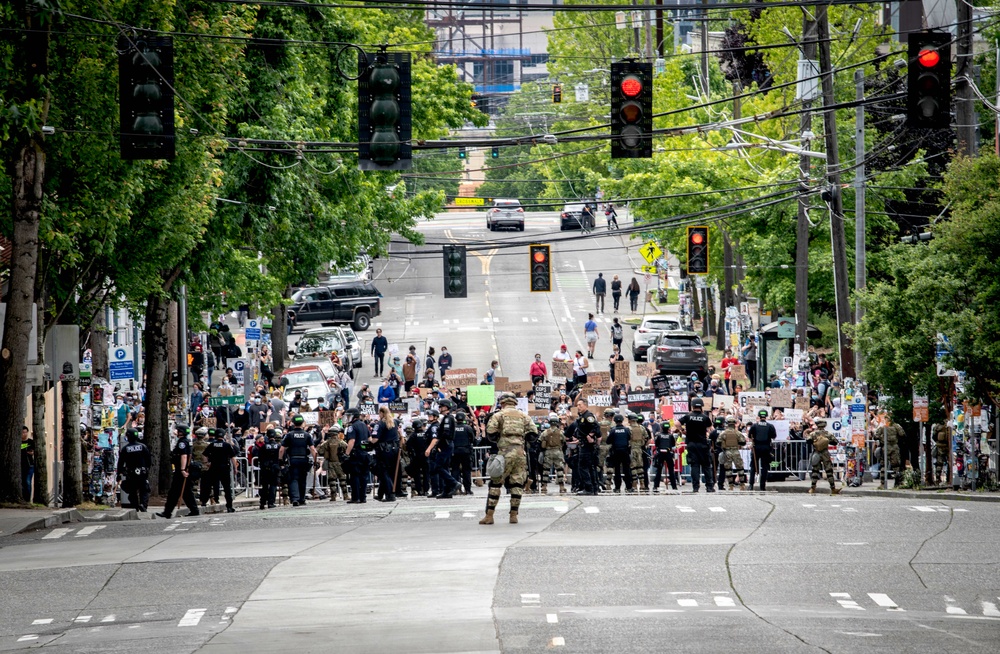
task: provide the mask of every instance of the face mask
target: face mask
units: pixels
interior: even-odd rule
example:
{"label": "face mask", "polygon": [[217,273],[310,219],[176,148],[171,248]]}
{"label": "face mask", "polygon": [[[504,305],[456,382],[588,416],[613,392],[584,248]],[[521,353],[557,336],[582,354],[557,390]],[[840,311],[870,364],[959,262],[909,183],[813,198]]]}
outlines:
{"label": "face mask", "polygon": [[255,404],[259,405],[261,402],[260,398],[256,398],[258,399],[255,399]]}

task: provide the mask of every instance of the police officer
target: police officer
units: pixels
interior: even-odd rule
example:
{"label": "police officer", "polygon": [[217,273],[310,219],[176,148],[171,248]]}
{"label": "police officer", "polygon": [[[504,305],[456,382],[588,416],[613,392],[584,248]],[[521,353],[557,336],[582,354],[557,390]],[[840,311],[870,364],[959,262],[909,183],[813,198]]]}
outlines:
{"label": "police officer", "polygon": [[[560,494],[565,494],[564,471],[565,462],[564,455],[564,448],[566,444],[566,439],[562,429],[559,416],[555,413],[549,413],[549,420],[540,438],[540,443],[542,450],[542,480],[541,493],[546,495],[551,469],[555,467]],[[602,440],[602,447],[607,447]]]}
{"label": "police officer", "polygon": [[760,474],[760,491],[766,490],[766,483],[772,455],[772,444],[776,437],[776,429],[767,421],[768,413],[767,409],[760,409],[758,413],[758,421],[749,427],[749,434],[753,450],[750,478],[750,488],[753,490],[755,475]]}
{"label": "police officer", "polygon": [[692,492],[697,493],[700,487],[700,478],[703,474],[707,493],[715,492],[712,481],[712,464],[710,456],[708,433],[711,426],[711,418],[702,412],[704,404],[702,398],[696,397],[691,400],[691,412],[682,416],[679,422],[684,430],[686,436],[687,458],[690,469],[692,485]]}
{"label": "police officer", "polygon": [[606,440],[610,448],[609,451],[610,463],[613,469],[614,491],[618,494],[621,490],[622,475],[624,471],[627,494],[634,492],[634,482],[632,472],[632,459],[630,443],[633,431],[624,425],[624,416],[617,413],[614,417],[615,426],[610,429]]}
{"label": "police officer", "polygon": [[429,474],[427,458],[425,454],[428,442],[425,432],[426,421],[421,418],[415,418],[412,422],[413,433],[407,439],[406,448],[411,461],[407,470],[411,480],[411,498],[426,496],[429,492]]}
{"label": "police officer", "polygon": [[288,476],[289,495],[293,506],[301,506],[306,504],[305,492],[307,476],[311,465],[309,456],[316,457],[316,449],[312,442],[312,438],[303,428],[305,420],[300,413],[292,419],[293,428],[286,433],[279,449],[279,459],[283,459],[287,455],[289,463]]}
{"label": "police officer", "polygon": [[486,429],[487,437],[497,444],[499,454],[504,457],[504,468],[502,477],[498,480],[490,479],[486,509],[486,515],[479,522],[483,525],[494,524],[494,513],[501,494],[501,487],[505,486],[510,494],[510,524],[518,523],[518,514],[523,486],[527,476],[525,449],[525,435],[538,432],[532,419],[516,408],[517,400],[512,393],[504,392],[499,399],[501,409],[491,417]]}
{"label": "police officer", "polygon": [[276,498],[276,493],[280,464],[279,452],[280,448],[274,428],[265,431],[265,441],[263,445],[256,445],[252,451],[252,457],[257,459],[260,472],[261,489],[260,494],[260,509],[275,508]]}
{"label": "police officer", "polygon": [[614,409],[609,407],[604,409],[603,414],[603,419],[599,421],[601,434],[601,438],[598,449],[598,466],[600,481],[603,488],[608,490],[611,486],[611,463],[609,460],[610,446],[607,442],[607,437],[614,424],[613,420],[616,413]]}
{"label": "police officer", "polygon": [[597,495],[596,484],[593,473],[596,462],[596,454],[598,443],[600,439],[600,427],[596,418],[593,413],[589,411],[586,399],[581,395],[577,400],[578,416],[574,435],[580,451],[577,463],[577,472],[579,473],[581,490],[576,494],[583,495]]}
{"label": "police officer", "polygon": [[400,440],[400,424],[387,407],[383,405],[379,410],[379,420],[375,426],[376,431],[370,436],[370,442],[375,446],[376,474],[379,480],[378,493],[375,499],[379,501],[392,502],[396,501],[395,491],[397,478]]}
{"label": "police officer", "polygon": [[740,483],[740,490],[746,490],[745,474],[742,457],[739,450],[746,444],[746,437],[736,429],[737,422],[735,417],[731,416],[726,418],[726,428],[719,437],[720,453],[720,485],[724,476],[728,473],[730,489],[735,489],[735,484]]}
{"label": "police officer", "polygon": [[472,480],[473,446],[475,439],[475,432],[472,426],[467,423],[467,414],[462,411],[458,411],[455,416],[455,424],[453,439],[454,448],[453,463],[453,475],[460,478],[466,495],[472,495]]}
{"label": "police officer", "polygon": [[427,418],[427,422],[425,428],[425,437],[428,444],[423,454],[428,466],[428,476],[431,494],[430,497],[436,497],[442,492],[438,473],[437,458],[434,454],[434,449],[429,445],[438,440],[438,436],[440,428],[440,412],[436,409],[430,408],[425,411]]}
{"label": "police officer", "polygon": [[229,513],[234,513],[231,471],[234,475],[238,465],[236,460],[237,452],[236,448],[224,440],[225,431],[220,429],[209,430],[213,436],[213,440],[204,451],[204,456],[210,463],[209,475],[213,485],[221,484],[224,493],[227,511]]}
{"label": "police officer", "polygon": [[647,475],[645,474],[646,464],[644,453],[649,440],[649,434],[641,423],[642,419],[637,413],[628,413],[630,436],[630,476],[632,480],[627,486],[633,490],[638,490],[640,486],[643,491],[648,492],[649,488]]}
{"label": "police officer", "polygon": [[653,483],[653,492],[658,492],[658,488],[662,475],[662,471],[666,467],[669,482],[672,490],[677,490],[677,476],[675,468],[674,453],[676,445],[676,438],[669,428],[669,424],[665,422],[661,428],[660,432],[654,439],[654,458],[655,473]]}
{"label": "police officer", "polygon": [[453,478],[451,471],[451,460],[453,452],[453,443],[455,424],[454,418],[451,414],[451,403],[448,399],[439,404],[441,410],[440,421],[436,421],[432,428],[430,443],[425,453],[430,463],[432,487],[436,479],[436,489],[435,498],[440,499],[452,499],[455,492],[461,492],[463,486]]}
{"label": "police officer", "polygon": [[118,469],[119,478],[125,477],[122,486],[131,499],[132,506],[140,512],[146,512],[150,493],[148,475],[151,464],[151,455],[145,444],[139,442],[139,431],[131,428],[126,430],[127,444],[122,447],[119,454]]}
{"label": "police officer", "polygon": [[326,438],[316,449],[318,456],[323,457],[326,470],[331,502],[336,501],[339,487],[346,501],[347,495],[346,476],[342,468],[341,461],[342,453],[347,448],[341,437],[343,433],[342,427],[336,423],[329,426],[325,432]]}
{"label": "police officer", "polygon": [[188,482],[188,466],[190,461],[191,445],[187,435],[190,428],[185,424],[178,423],[175,427],[178,439],[171,453],[171,460],[174,470],[164,510],[155,514],[169,519],[179,499],[183,499],[184,504],[189,508],[189,516],[198,516],[200,512],[194,498],[191,486]]}
{"label": "police officer", "polygon": [[348,422],[346,433],[347,448],[345,452],[350,468],[350,483],[352,491],[351,504],[366,503],[366,493],[368,478],[370,470],[370,458],[368,453],[370,433],[367,425],[360,418],[360,412],[355,407],[344,412],[344,417]]}
{"label": "police officer", "polygon": [[832,463],[829,452],[829,447],[837,445],[838,441],[834,435],[825,430],[827,422],[822,417],[814,420],[817,429],[809,430],[806,434],[806,442],[812,444],[814,451],[810,458],[811,468],[811,477],[812,483],[808,494],[815,494],[817,484],[821,477],[821,468],[825,470],[831,491],[831,495],[837,495],[840,489],[836,489]]}

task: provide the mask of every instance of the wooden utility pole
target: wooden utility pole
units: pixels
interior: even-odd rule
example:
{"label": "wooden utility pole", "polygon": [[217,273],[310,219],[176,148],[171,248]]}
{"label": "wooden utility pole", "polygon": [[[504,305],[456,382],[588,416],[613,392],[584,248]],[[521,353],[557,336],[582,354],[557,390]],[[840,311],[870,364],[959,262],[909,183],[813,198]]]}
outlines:
{"label": "wooden utility pole", "polygon": [[[800,195],[797,204],[795,291],[796,341],[802,353],[807,351],[808,343],[807,338],[809,313],[808,308],[808,274],[810,225],[808,216],[809,198]],[[816,35],[816,24],[809,11],[803,11],[801,54],[804,60],[815,61],[817,56]],[[803,101],[803,112],[800,119],[800,130],[801,146],[803,150],[810,150],[810,140],[802,136],[812,131],[812,116],[810,110],[812,106],[812,96],[807,94]],[[805,155],[800,155],[799,170],[800,192],[808,186],[810,167],[810,158]],[[806,82],[806,88],[811,86],[813,82]]]}
{"label": "wooden utility pole", "polygon": [[846,252],[846,240],[840,179],[835,102],[827,6],[817,6],[816,13],[820,73],[824,112],[823,116],[827,155],[827,174],[834,281],[841,378],[855,378],[855,365],[853,351],[848,337],[844,332],[844,326],[854,324],[849,297]]}
{"label": "wooden utility pole", "polygon": [[977,121],[975,107],[975,99],[972,85],[973,69],[973,49],[972,4],[966,0],[956,0],[957,18],[955,95],[957,145],[960,154],[971,157],[977,154],[977,142],[976,135]]}

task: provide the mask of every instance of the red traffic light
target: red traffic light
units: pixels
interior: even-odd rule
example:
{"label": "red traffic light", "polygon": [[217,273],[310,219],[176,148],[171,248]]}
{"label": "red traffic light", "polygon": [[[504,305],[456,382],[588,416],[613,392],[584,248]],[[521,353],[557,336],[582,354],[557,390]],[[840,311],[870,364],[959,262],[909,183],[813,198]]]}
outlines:
{"label": "red traffic light", "polygon": [[547,260],[547,255],[544,251],[540,250],[536,250],[533,254],[533,260],[537,263],[543,263]]}
{"label": "red traffic light", "polygon": [[620,86],[622,93],[629,98],[635,98],[642,92],[643,86],[642,81],[637,77],[633,75],[629,75],[622,80]]}
{"label": "red traffic light", "polygon": [[940,61],[940,55],[936,48],[922,48],[919,53],[917,59],[920,65],[926,68],[932,68],[938,65]]}
{"label": "red traffic light", "polygon": [[691,242],[696,245],[701,245],[704,241],[704,236],[702,232],[698,231],[693,231],[691,234]]}

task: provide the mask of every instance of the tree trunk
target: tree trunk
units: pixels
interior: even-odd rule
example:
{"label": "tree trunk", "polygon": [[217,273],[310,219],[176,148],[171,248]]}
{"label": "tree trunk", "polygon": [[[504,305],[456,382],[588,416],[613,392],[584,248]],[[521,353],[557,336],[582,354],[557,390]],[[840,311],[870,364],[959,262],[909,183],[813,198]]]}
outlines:
{"label": "tree trunk", "polygon": [[[49,478],[48,480],[49,463],[46,445],[48,438],[45,421],[45,410],[46,406],[45,395],[46,385],[44,384],[32,387],[32,426],[31,431],[35,446],[35,459],[34,486],[32,502],[48,506],[50,499],[48,492]],[[37,364],[44,366],[44,354],[45,330],[39,327],[37,330],[38,358]],[[54,443],[58,442],[57,438]]]}
{"label": "tree trunk", "polygon": [[79,423],[79,388],[77,380],[61,382],[61,402],[63,446],[64,476],[62,502],[62,507],[73,507],[83,503],[82,473],[82,461]]}
{"label": "tree trunk", "polygon": [[276,373],[284,369],[284,360],[287,354],[287,305],[282,303],[276,306],[273,310],[271,337],[272,370]]}
{"label": "tree trunk", "polygon": [[[180,350],[178,340],[178,304],[174,301],[170,301],[167,310],[167,322],[166,327],[167,333],[166,337],[167,343],[166,367],[168,374],[172,372],[178,372],[178,380],[180,371],[183,369],[183,365],[179,365],[179,356]],[[168,384],[167,398],[174,393],[175,389]]]}
{"label": "tree trunk", "polygon": [[167,382],[167,308],[169,300],[157,294],[149,295],[146,306],[144,340],[146,385],[145,414],[145,439],[152,458],[152,473],[150,477],[152,494],[163,494],[168,490],[170,482],[169,441],[166,388]]}
{"label": "tree trunk", "polygon": [[31,330],[38,249],[39,218],[45,170],[45,155],[40,141],[33,137],[21,149],[15,162],[12,183],[14,194],[12,249],[3,338],[0,347],[0,502],[18,502],[29,499],[21,497],[20,469],[20,452],[21,430],[25,416],[25,390],[29,339]]}
{"label": "tree trunk", "polygon": [[90,346],[92,357],[92,378],[109,379],[108,353],[109,349],[105,307],[101,306],[98,310],[91,323],[90,330]]}

